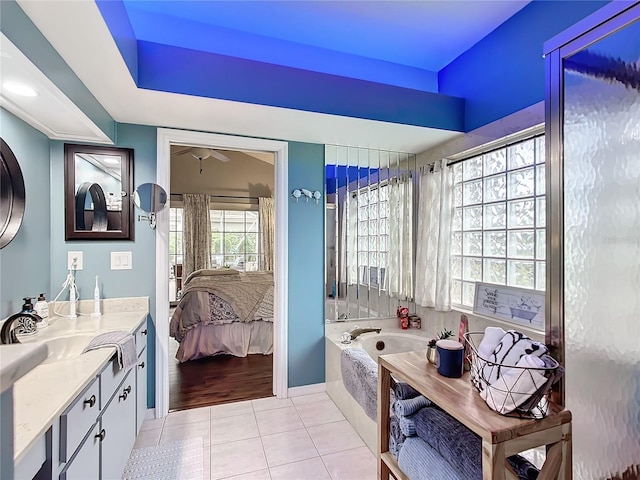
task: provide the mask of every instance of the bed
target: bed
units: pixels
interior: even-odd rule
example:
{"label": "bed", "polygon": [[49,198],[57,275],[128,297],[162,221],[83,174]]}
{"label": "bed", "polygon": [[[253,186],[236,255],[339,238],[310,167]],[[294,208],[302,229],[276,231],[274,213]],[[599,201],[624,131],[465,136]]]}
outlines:
{"label": "bed", "polygon": [[180,362],[221,354],[227,354],[242,357],[252,354],[273,354],[273,295],[274,289],[273,274],[269,272],[241,272],[231,269],[219,269],[217,270],[198,270],[187,277],[184,284],[182,297],[170,321],[170,336],[180,343],[176,356]]}

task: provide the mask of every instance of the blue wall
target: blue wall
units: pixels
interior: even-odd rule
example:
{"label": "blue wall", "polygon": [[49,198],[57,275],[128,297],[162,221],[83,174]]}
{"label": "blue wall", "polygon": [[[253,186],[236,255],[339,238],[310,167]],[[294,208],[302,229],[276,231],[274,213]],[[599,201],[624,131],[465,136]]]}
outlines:
{"label": "blue wall", "polygon": [[608,1],[595,0],[591,1],[533,1],[439,72],[439,89],[442,94],[465,98],[465,131],[470,131],[544,100],[544,60],[542,56],[544,42],[608,3]]}
{"label": "blue wall", "polygon": [[43,293],[50,294],[49,272],[50,268],[49,226],[50,178],[49,151],[49,141],[47,137],[4,109],[0,109],[0,135],[12,150],[18,161],[23,175],[25,185],[26,203],[24,218],[21,226],[14,240],[0,251],[0,318],[4,318],[19,311],[22,304],[22,297]]}
{"label": "blue wall", "polygon": [[[150,298],[150,340],[155,337],[155,233],[143,222],[135,222],[135,241],[64,241],[64,142],[50,141],[42,134],[2,109],[2,136],[9,144],[21,163],[27,190],[27,206],[25,221],[16,239],[0,252],[2,283],[1,301],[3,317],[19,310],[22,296],[43,292],[51,299],[58,293],[67,273],[67,251],[83,251],[84,268],[75,275],[81,299],[91,299],[95,275],[99,276],[103,298],[146,296]],[[290,199],[288,223],[289,229],[289,387],[324,382],[324,285],[324,201],[296,202]],[[117,147],[134,148],[134,185],[156,181],[156,128],[129,124],[117,124]],[[290,142],[288,181],[290,188],[304,188],[324,192],[324,145]],[[132,269],[114,271],[110,269],[110,251],[132,251]],[[147,358],[151,372],[155,372],[155,342],[149,341]],[[149,380],[148,406],[155,405],[155,373]],[[66,291],[61,299],[68,300]]]}
{"label": "blue wall", "polygon": [[288,230],[289,273],[288,338],[288,365],[289,387],[320,383],[324,382],[325,374],[324,347],[324,145],[290,142],[288,147],[289,163],[288,176],[289,190],[305,188],[311,191],[319,191],[323,193],[323,198],[317,204],[312,199],[308,202],[301,199],[297,202],[291,197],[289,201]]}
{"label": "blue wall", "polygon": [[[150,372],[155,372],[155,342],[150,340],[155,338],[155,232],[151,230],[146,222],[134,221],[134,241],[65,241],[64,220],[64,142],[52,141],[50,161],[51,165],[51,185],[50,214],[51,262],[50,279],[53,290],[52,295],[56,296],[67,273],[67,251],[83,251],[83,269],[75,274],[81,300],[92,299],[96,274],[99,278],[102,298],[149,296],[150,315],[147,357]],[[134,148],[134,186],[149,182],[156,182],[156,127],[151,127],[127,124],[117,124],[117,140],[116,147]],[[110,270],[110,255],[111,251],[132,251],[132,270]],[[155,405],[155,373],[150,375],[148,387],[148,406]],[[68,291],[60,299],[68,301]]]}

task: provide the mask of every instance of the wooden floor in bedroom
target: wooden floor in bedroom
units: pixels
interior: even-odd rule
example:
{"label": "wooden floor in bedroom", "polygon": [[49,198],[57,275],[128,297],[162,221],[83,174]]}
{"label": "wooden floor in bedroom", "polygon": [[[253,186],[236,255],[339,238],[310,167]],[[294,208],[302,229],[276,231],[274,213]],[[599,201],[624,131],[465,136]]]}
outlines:
{"label": "wooden floor in bedroom", "polygon": [[169,343],[169,411],[181,410],[254,399],[272,396],[273,355],[249,355],[245,357],[236,357],[229,355],[222,355],[194,360],[181,363],[174,357],[179,345],[176,341],[170,338]]}

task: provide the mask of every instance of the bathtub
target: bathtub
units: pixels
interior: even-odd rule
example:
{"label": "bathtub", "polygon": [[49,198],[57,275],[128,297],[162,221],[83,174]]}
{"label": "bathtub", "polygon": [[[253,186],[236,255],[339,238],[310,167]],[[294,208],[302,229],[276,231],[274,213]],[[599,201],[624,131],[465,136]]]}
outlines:
{"label": "bathtub", "polygon": [[418,350],[426,350],[429,338],[425,335],[420,335],[409,333],[396,329],[384,329],[380,334],[372,333],[363,334],[349,344],[342,344],[340,334],[327,334],[325,338],[326,392],[360,436],[374,455],[377,451],[377,424],[367,416],[362,408],[345,389],[343,384],[340,364],[341,358],[341,353],[344,348],[362,348],[376,361],[379,355]]}

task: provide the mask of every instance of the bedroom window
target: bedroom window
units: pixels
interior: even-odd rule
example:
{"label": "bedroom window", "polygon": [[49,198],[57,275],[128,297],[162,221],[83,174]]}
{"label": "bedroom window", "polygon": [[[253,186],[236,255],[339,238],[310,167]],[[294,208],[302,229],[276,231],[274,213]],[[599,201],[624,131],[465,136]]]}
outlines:
{"label": "bedroom window", "polygon": [[183,212],[182,208],[170,208],[169,231],[169,249],[170,273],[172,273],[179,283],[181,279],[181,268],[183,261]]}
{"label": "bedroom window", "polygon": [[[257,271],[263,259],[260,242],[259,213],[255,211],[210,210],[212,236],[211,249],[211,262],[212,268],[228,267],[244,271]],[[169,243],[169,251],[170,267],[177,280],[177,288],[180,289],[181,279],[181,270],[183,259],[183,208],[170,208]]]}
{"label": "bedroom window", "polygon": [[212,268],[228,267],[243,271],[257,271],[262,263],[263,255],[261,251],[259,215],[257,211],[210,210],[212,236],[211,249],[211,260]]}
{"label": "bedroom window", "polygon": [[454,198],[455,212],[453,221],[451,253],[452,303],[466,307],[473,307],[476,281],[540,290],[545,290],[545,262],[546,248],[545,225],[545,155],[544,136],[540,135],[465,160],[454,165]]}
{"label": "bedroom window", "polygon": [[388,185],[384,184],[360,190],[356,195],[358,208],[357,239],[358,262],[359,268],[358,276],[360,284],[377,288],[385,289],[385,285],[389,246],[389,208]]}

